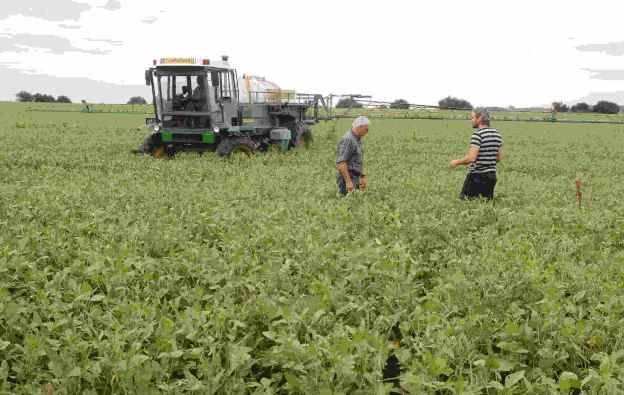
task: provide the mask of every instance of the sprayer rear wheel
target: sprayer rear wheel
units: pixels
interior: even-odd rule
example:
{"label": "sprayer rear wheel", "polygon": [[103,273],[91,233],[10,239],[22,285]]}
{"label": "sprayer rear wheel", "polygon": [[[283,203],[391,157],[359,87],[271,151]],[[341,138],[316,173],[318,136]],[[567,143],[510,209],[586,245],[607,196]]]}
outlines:
{"label": "sprayer rear wheel", "polygon": [[308,128],[306,126],[305,130],[302,135],[303,143],[303,144],[306,149],[310,148],[310,147],[314,140],[312,133],[312,131]]}
{"label": "sprayer rear wheel", "polygon": [[293,121],[286,126],[291,132],[292,135],[290,145],[292,147],[298,147],[303,145],[307,148],[310,144],[312,140],[312,136],[311,131],[303,122],[299,121]]}

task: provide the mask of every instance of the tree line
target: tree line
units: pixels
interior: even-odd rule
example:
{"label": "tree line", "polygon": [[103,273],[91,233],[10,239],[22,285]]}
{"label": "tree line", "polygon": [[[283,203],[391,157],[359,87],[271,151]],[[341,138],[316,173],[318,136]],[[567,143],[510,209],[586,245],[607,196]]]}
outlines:
{"label": "tree line", "polygon": [[[45,94],[37,93],[33,94],[29,92],[25,91],[21,91],[16,94],[17,102],[35,102],[58,103],[72,103],[71,99],[65,95],[61,95],[55,98],[55,97],[49,94]],[[134,96],[128,100],[127,104],[132,104],[143,105],[148,103],[143,97],[138,96]]]}
{"label": "tree line", "polygon": [[588,103],[582,102],[569,106],[561,102],[553,102],[552,105],[553,110],[557,112],[591,113],[610,114],[618,114],[620,111],[620,106],[616,103],[608,101],[599,101],[593,106],[589,105]]}
{"label": "tree line", "polygon": [[[571,106],[566,105],[562,102],[553,102],[552,107],[553,111],[558,112],[590,113],[611,114],[618,114],[622,108],[616,103],[602,100],[592,106],[584,102],[580,102]],[[473,105],[469,101],[451,96],[441,99],[438,103],[438,107],[442,109],[462,109],[469,110],[473,109]],[[355,99],[349,97],[340,99],[335,108],[362,108],[363,104]],[[402,109],[410,109],[410,103],[404,99],[398,99],[387,105],[378,106],[379,108]],[[501,107],[487,107],[492,111],[514,111],[514,107],[505,108]]]}
{"label": "tree line", "polygon": [[44,102],[67,103],[72,103],[71,99],[65,95],[61,95],[56,98],[53,96],[48,94],[44,94],[38,93],[32,94],[26,91],[21,91],[16,94],[17,101],[22,102]]}
{"label": "tree line", "polygon": [[[450,96],[438,101],[438,106],[442,109],[473,109],[472,105],[469,101]],[[335,108],[362,108],[363,104],[352,98],[348,97],[339,100]],[[379,108],[402,109],[409,109],[410,105],[408,101],[404,99],[398,99],[387,105],[383,105]]]}

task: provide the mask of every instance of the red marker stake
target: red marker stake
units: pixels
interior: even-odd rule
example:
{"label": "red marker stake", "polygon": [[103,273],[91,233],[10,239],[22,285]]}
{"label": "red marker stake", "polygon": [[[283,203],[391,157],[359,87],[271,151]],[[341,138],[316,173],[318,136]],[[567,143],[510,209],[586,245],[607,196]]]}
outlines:
{"label": "red marker stake", "polygon": [[576,179],[575,183],[576,185],[576,197],[578,204],[579,210],[581,207],[582,193],[581,189],[582,185],[582,183],[580,179]]}

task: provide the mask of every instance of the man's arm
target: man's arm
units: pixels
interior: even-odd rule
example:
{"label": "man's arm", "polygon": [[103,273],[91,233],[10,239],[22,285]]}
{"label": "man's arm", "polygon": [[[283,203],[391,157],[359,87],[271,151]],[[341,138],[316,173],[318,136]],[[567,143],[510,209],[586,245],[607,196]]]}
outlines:
{"label": "man's arm", "polygon": [[340,174],[343,178],[348,191],[350,192],[354,190],[353,182],[350,175],[347,162],[351,157],[353,149],[351,143],[347,140],[343,139],[339,144],[338,149],[336,163],[336,168]]}
{"label": "man's arm", "polygon": [[472,163],[477,159],[479,151],[479,148],[475,146],[471,145],[467,154],[465,157],[451,161],[451,168],[455,168],[461,165],[468,165]]}
{"label": "man's arm", "polygon": [[497,154],[496,161],[498,162],[502,161],[503,158],[502,147],[501,147],[498,152]]}
{"label": "man's arm", "polygon": [[337,164],[336,167],[338,171],[341,175],[345,181],[345,185],[346,185],[348,191],[351,192],[354,190],[354,186],[350,175],[348,169],[347,163],[346,161],[342,161]]}

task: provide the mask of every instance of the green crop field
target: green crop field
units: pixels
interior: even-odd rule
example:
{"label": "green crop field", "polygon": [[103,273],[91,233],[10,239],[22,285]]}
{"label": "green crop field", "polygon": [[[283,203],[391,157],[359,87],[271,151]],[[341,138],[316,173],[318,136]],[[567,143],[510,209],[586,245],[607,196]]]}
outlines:
{"label": "green crop field", "polygon": [[[141,114],[27,112],[20,104],[0,104],[0,393],[39,394],[50,388],[57,394],[241,393],[388,394],[395,384],[383,381],[382,371],[392,353],[401,363],[400,385],[405,394],[624,394],[624,175],[623,168],[624,126],[504,122],[498,125],[506,141],[494,203],[458,201],[465,170],[448,170],[449,161],[465,153],[471,132],[468,121],[375,120],[365,141],[365,166],[370,190],[341,199],[336,196],[334,161],[336,142],[348,128],[349,120],[317,124],[312,148],[224,160],[212,155],[183,154],[166,161],[131,154],[146,134]],[[583,204],[577,205],[575,179],[583,180]]]}

